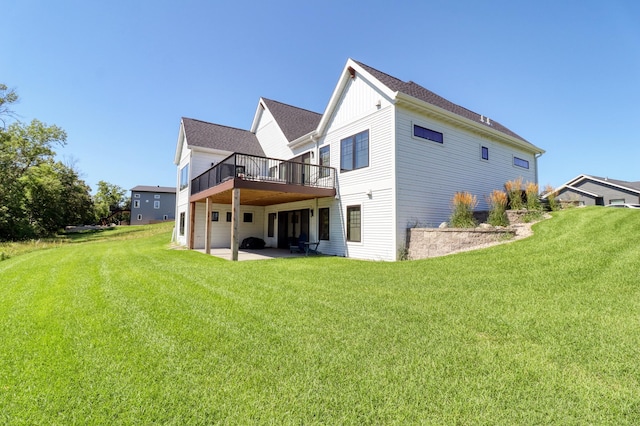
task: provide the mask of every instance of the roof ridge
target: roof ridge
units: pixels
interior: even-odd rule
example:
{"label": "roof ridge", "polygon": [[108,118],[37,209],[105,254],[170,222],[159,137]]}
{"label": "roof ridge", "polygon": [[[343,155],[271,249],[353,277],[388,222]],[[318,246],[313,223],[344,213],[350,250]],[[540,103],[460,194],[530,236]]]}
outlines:
{"label": "roof ridge", "polygon": [[215,123],[202,120],[198,119],[195,119],[187,117],[182,117],[182,119],[185,119],[202,123],[210,125],[212,125],[227,128],[229,129],[243,131],[251,133],[251,131],[249,130],[231,126]]}
{"label": "roof ridge", "polygon": [[279,101],[263,97],[260,97],[265,101],[272,102],[289,107],[319,115],[323,115],[320,113],[304,108],[289,104]]}

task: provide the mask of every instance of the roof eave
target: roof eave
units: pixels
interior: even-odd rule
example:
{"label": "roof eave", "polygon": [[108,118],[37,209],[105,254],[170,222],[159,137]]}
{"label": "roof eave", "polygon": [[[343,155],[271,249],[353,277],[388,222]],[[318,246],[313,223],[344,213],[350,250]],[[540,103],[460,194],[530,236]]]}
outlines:
{"label": "roof eave", "polygon": [[287,146],[291,149],[294,149],[311,142],[313,142],[316,137],[318,131],[314,130],[310,132],[290,142],[289,142]]}
{"label": "roof eave", "polygon": [[451,112],[402,92],[396,92],[396,98],[399,106],[405,105],[427,111],[438,117],[459,123],[464,127],[469,128],[477,132],[505,142],[511,145],[521,148],[539,155],[545,154],[544,150],[526,141],[514,137],[507,134]]}

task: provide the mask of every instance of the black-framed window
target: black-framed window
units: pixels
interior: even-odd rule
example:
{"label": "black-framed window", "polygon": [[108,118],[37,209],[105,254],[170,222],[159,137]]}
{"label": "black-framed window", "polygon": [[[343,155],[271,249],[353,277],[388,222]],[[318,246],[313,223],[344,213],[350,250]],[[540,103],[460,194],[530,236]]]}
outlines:
{"label": "black-framed window", "polygon": [[184,189],[184,188],[188,187],[189,183],[189,164],[187,164],[181,169],[180,176],[180,190]]}
{"label": "black-framed window", "polygon": [[[319,165],[321,166],[330,167],[330,145],[326,145],[319,149]],[[320,177],[326,177],[330,175],[330,169],[322,167],[320,170]]]}
{"label": "black-framed window", "polygon": [[329,208],[319,208],[318,213],[319,218],[318,219],[318,234],[320,240],[330,240],[330,213]]}
{"label": "black-framed window", "polygon": [[363,168],[369,166],[369,129],[341,140],[341,172]]}
{"label": "black-framed window", "polygon": [[232,213],[230,212],[226,212],[226,222],[231,222],[232,220]]}
{"label": "black-framed window", "polygon": [[275,226],[277,215],[276,213],[269,213],[268,216],[268,237],[274,237],[275,231]]}
{"label": "black-framed window", "polygon": [[482,146],[481,147],[481,158],[484,160],[489,160],[489,151],[488,147]]}
{"label": "black-framed window", "polygon": [[356,242],[361,242],[361,205],[355,206],[347,206],[347,241]]}
{"label": "black-framed window", "polygon": [[515,166],[527,169],[529,169],[529,161],[514,156],[513,159],[513,163]]}
{"label": "black-framed window", "polygon": [[216,222],[220,221],[219,220],[219,212],[217,211],[212,211],[211,214],[211,221]]}
{"label": "black-framed window", "polygon": [[253,222],[253,213],[251,212],[245,212],[243,215],[243,222],[249,223]]}
{"label": "black-framed window", "polygon": [[179,222],[179,234],[180,236],[184,236],[185,234],[185,213],[183,212],[180,213]]}
{"label": "black-framed window", "polygon": [[442,144],[443,144],[443,133],[439,132],[414,124],[413,128],[413,132],[414,136],[420,138],[425,139]]}

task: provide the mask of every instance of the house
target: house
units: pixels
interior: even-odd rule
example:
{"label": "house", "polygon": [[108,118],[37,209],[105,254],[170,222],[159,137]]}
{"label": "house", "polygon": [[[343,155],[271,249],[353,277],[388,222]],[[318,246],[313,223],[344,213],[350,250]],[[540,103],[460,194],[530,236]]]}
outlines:
{"label": "house", "polygon": [[176,196],[176,187],[146,186],[140,185],[131,189],[131,216],[130,225],[139,225],[171,220],[175,220]]}
{"label": "house", "polygon": [[411,81],[405,82],[350,58],[343,68],[325,111],[321,114],[260,97],[250,129],[244,130],[187,118],[181,120],[174,162],[177,166],[178,195],[176,220],[177,242],[188,247],[209,250],[213,247],[231,247],[233,259],[237,258],[238,243],[247,237],[260,237],[271,247],[289,248],[302,235],[312,242],[319,242],[318,250],[326,254],[356,258],[394,261],[405,246],[406,228],[416,224],[436,226],[450,217],[450,201],[456,191],[467,191],[478,196],[480,210],[488,210],[485,198],[493,189],[501,189],[506,181],[521,177],[526,181],[537,182],[537,159],[544,151],[494,120],[457,105]]}
{"label": "house", "polygon": [[[558,201],[583,205],[598,205],[621,204],[627,203],[634,204],[640,203],[640,182],[630,182],[595,176],[582,174],[555,189],[554,193]],[[543,198],[547,198],[549,194],[545,194]]]}

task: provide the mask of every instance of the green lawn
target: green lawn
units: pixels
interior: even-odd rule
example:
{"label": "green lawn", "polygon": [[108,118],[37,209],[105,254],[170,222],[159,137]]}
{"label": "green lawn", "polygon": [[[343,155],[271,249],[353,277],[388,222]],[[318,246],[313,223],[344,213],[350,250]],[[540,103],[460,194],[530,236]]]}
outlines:
{"label": "green lawn", "polygon": [[31,251],[0,262],[0,424],[442,424],[640,424],[640,212],[619,209],[588,208],[563,211],[536,225],[531,238],[483,250],[422,261],[389,263],[318,257],[232,263],[198,253],[169,249],[170,229],[163,225],[92,234],[48,250]]}

